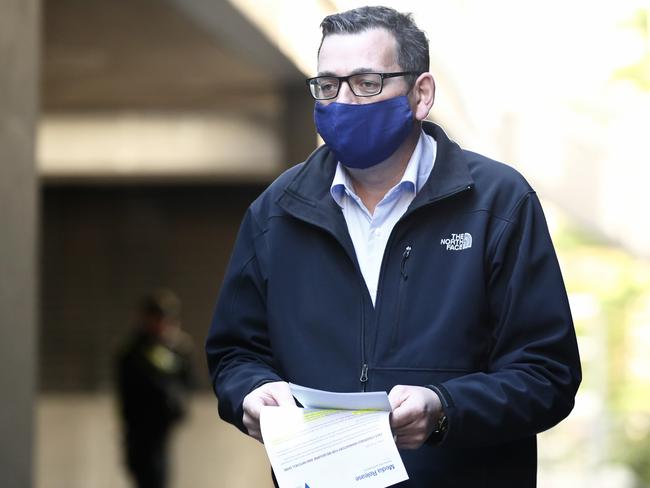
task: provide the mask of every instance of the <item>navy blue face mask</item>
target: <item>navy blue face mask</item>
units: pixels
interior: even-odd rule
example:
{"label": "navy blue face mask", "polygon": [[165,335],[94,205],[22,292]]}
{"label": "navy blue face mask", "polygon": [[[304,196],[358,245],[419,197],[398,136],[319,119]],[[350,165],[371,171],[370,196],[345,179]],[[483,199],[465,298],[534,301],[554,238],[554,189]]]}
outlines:
{"label": "navy blue face mask", "polygon": [[406,96],[399,96],[381,101],[367,104],[347,104],[335,102],[326,105],[316,102],[314,112],[314,117],[317,130],[338,161],[347,167],[363,169],[373,166],[385,160],[393,154],[407,138],[413,129],[414,117]]}

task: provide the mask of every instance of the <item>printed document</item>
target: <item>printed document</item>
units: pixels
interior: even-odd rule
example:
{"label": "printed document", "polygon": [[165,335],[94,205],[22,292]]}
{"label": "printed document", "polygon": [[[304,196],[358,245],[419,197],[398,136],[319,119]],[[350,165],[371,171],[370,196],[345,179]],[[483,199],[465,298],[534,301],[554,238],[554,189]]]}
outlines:
{"label": "printed document", "polygon": [[387,394],[383,392],[355,393],[338,393],[321,391],[290,384],[291,392],[305,408],[291,407],[263,407],[260,420],[265,447],[280,488],[346,488],[351,487],[384,488],[409,479],[392,436],[389,423],[390,405]]}

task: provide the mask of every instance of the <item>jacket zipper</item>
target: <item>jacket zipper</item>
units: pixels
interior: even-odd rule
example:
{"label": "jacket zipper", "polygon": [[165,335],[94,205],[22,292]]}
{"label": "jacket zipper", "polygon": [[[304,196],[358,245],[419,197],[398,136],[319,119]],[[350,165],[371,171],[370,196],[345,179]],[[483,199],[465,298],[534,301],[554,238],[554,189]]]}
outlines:
{"label": "jacket zipper", "polygon": [[410,245],[407,245],[402,255],[402,259],[400,269],[400,273],[403,281],[406,281],[408,279],[408,275],[407,275],[405,270],[406,264],[406,262],[410,256],[410,255],[412,248]]}
{"label": "jacket zipper", "polygon": [[363,363],[361,372],[360,381],[362,384],[364,393],[366,390],[366,384],[368,380],[368,365],[367,363]]}
{"label": "jacket zipper", "polygon": [[361,388],[364,393],[367,387],[368,377],[368,367],[365,348],[365,334],[366,330],[365,311],[365,306],[363,297],[365,293],[365,282],[362,278],[361,283],[362,288],[361,293],[362,298],[361,301],[361,321],[362,319],[361,328],[361,359],[362,363],[361,374],[359,380],[361,383]]}
{"label": "jacket zipper", "polygon": [[393,330],[391,341],[391,349],[396,350],[399,339],[399,334],[401,322],[403,294],[405,283],[408,279],[408,275],[406,271],[406,264],[411,254],[412,248],[411,244],[406,246],[402,255],[402,259],[400,267],[400,278],[398,290],[397,307],[397,317],[396,324]]}

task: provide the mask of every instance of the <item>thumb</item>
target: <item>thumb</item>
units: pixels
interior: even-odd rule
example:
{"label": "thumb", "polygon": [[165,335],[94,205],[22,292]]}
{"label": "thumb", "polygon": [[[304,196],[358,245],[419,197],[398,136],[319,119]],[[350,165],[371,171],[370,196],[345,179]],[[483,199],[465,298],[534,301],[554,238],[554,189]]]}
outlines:
{"label": "thumb", "polygon": [[273,385],[273,390],[271,394],[277,405],[278,406],[297,406],[295,401],[288,385],[286,382],[279,382]]}
{"label": "thumb", "polygon": [[407,397],[406,392],[406,388],[402,385],[395,385],[391,390],[388,395],[388,399],[392,410],[396,409],[405,401]]}

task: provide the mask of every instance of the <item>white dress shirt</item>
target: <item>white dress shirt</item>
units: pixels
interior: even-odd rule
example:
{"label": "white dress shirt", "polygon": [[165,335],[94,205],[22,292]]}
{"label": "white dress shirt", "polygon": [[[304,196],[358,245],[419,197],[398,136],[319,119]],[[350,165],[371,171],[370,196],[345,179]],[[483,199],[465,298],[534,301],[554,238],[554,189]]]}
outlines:
{"label": "white dress shirt", "polygon": [[342,164],[338,163],[330,191],[333,198],[342,209],[361,270],[374,306],[376,299],[379,275],[385,247],[394,226],[406,211],[416,194],[422,187],[428,178],[433,168],[437,150],[437,143],[433,137],[422,132],[400,182],[389,190],[375,208],[374,215],[370,213],[354,190],[350,177]]}

